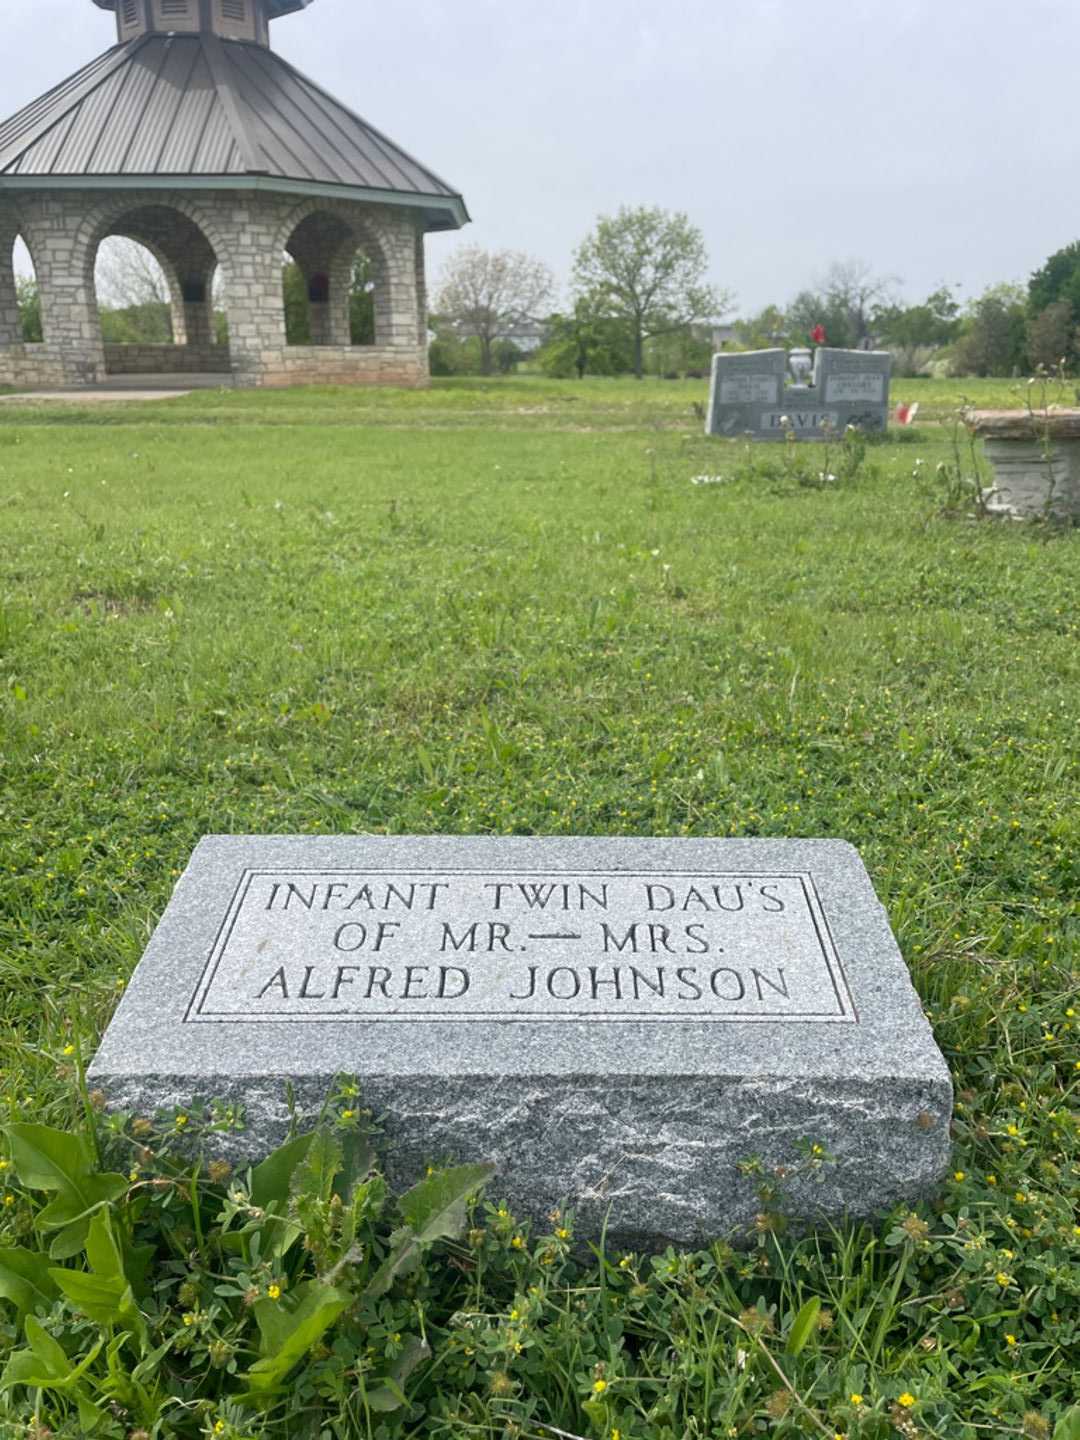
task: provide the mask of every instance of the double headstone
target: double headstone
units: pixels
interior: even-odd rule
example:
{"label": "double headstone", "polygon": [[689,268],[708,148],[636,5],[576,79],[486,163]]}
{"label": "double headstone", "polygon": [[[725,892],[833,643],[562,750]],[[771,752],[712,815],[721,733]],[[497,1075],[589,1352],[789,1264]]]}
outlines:
{"label": "double headstone", "polygon": [[737,354],[719,353],[714,356],[706,430],[709,435],[783,441],[793,432],[798,438],[819,440],[839,436],[851,424],[868,433],[883,433],[887,427],[891,358],[890,353],[819,348],[816,352],[811,382],[804,385],[789,383],[787,351],[776,349]]}
{"label": "double headstone", "polygon": [[316,1116],[337,1075],[351,1075],[384,1126],[388,1172],[401,1185],[441,1160],[497,1162],[499,1194],[540,1223],[560,1203],[573,1205],[583,1228],[650,1242],[698,1243],[746,1231],[760,1207],[751,1161],[772,1181],[782,1172],[783,1205],[795,1217],[865,1215],[930,1192],[947,1165],[952,1094],[949,1077],[863,864],[851,846],[833,841],[730,840],[213,837],[199,844],[105,1037],[89,1077],[114,1105],[139,1115],[216,1100],[243,1107],[245,1132],[215,1139],[216,1153],[238,1161],[259,1159],[288,1132],[291,1095],[301,1115]]}

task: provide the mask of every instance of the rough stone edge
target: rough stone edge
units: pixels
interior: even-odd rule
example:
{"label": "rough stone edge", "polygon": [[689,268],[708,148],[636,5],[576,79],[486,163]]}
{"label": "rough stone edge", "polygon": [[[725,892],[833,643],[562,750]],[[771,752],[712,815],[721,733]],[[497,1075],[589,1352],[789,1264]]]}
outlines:
{"label": "rough stone edge", "polygon": [[[760,1205],[752,1180],[738,1173],[740,1163],[757,1157],[771,1170],[798,1166],[800,1141],[819,1142],[838,1157],[839,1170],[826,1166],[822,1178],[795,1180],[785,1212],[797,1231],[845,1220],[871,1220],[896,1206],[931,1198],[950,1167],[953,1090],[950,1078],[905,1076],[872,1085],[833,1079],[814,1087],[779,1076],[771,1081],[669,1076],[627,1084],[588,1077],[479,1077],[497,1101],[494,1125],[485,1126],[477,1111],[478,1081],[435,1076],[403,1085],[400,1077],[366,1077],[359,1103],[372,1111],[382,1131],[378,1150],[389,1181],[399,1191],[418,1181],[429,1163],[494,1162],[499,1169],[491,1193],[507,1200],[514,1214],[543,1228],[553,1208],[567,1203],[575,1212],[580,1233],[596,1237],[605,1228],[614,1241],[640,1249],[702,1246],[716,1239],[749,1244]],[[209,1139],[205,1157],[225,1159],[238,1166],[255,1163],[287,1138],[293,1118],[302,1130],[316,1121],[334,1084],[332,1074],[299,1077],[233,1076],[194,1083],[183,1076],[114,1077],[100,1073],[94,1080],[110,1108],[140,1115],[186,1110],[215,1101],[243,1108],[250,1128]],[[724,1106],[694,1113],[695,1130],[667,1143],[658,1128],[668,1113],[685,1116],[695,1090],[712,1090]],[[591,1145],[581,1118],[593,1119],[611,1115],[611,1136],[601,1151]],[[766,1111],[779,1100],[786,1107],[784,1125],[768,1128]],[[708,1147],[714,1114],[734,1137]],[[618,1102],[641,1108],[637,1130]],[[552,1178],[572,1174],[576,1167],[580,1178],[561,1189]],[[754,1148],[758,1129],[773,1144]],[[576,1126],[579,1146],[566,1146]],[[290,1114],[286,1085],[291,1086],[294,1109]]]}

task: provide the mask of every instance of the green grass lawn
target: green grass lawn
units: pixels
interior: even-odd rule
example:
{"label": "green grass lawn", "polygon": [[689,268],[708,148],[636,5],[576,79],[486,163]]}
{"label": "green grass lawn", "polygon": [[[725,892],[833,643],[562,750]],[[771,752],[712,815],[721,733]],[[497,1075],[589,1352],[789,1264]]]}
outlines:
{"label": "green grass lawn", "polygon": [[[430,392],[210,392],[143,406],[0,405],[0,944],[5,1024],[0,1102],[9,1121],[77,1122],[71,1045],[91,1051],[197,838],[210,831],[838,836],[860,847],[957,1081],[955,1174],[937,1205],[832,1239],[762,1236],[747,1258],[715,1254],[560,1270],[531,1310],[522,1354],[502,1341],[413,1382],[418,1410],[381,1433],[323,1395],[319,1422],[276,1413],[260,1423],[214,1410],[169,1411],[156,1436],[544,1436],[544,1423],[593,1440],[672,1440],[729,1435],[1046,1436],[1080,1395],[1079,943],[1080,937],[1080,531],[978,520],[943,501],[950,429],[922,424],[871,447],[859,474],[819,485],[789,469],[778,450],[704,439],[696,414],[704,383],[441,381]],[[920,420],[946,419],[964,396],[985,406],[1019,403],[1010,382],[896,382],[893,398],[920,400]],[[490,1265],[490,1289],[472,1297],[489,1318],[539,1279],[528,1249]],[[826,1307],[812,1340],[796,1356],[785,1349],[793,1314],[813,1295]],[[6,1245],[30,1231],[35,1202],[16,1186],[5,1197]],[[0,1435],[29,1435],[27,1390],[0,1394]],[[63,1399],[40,1411],[56,1435],[84,1434]],[[436,1357],[461,1343],[432,1315]],[[115,1415],[99,1433],[126,1437],[138,1427]],[[1,1315],[0,1350],[17,1342],[13,1316]],[[162,1335],[181,1325],[166,1307]]]}

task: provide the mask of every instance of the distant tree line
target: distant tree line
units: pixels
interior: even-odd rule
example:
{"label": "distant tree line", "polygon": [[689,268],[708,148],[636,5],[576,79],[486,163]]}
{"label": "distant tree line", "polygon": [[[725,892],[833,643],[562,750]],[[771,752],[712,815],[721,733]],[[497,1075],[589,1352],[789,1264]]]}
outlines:
{"label": "distant tree line", "polygon": [[[512,341],[515,325],[539,317],[541,301],[554,294],[554,284],[499,291],[471,288],[469,306],[459,302],[464,274],[516,268],[536,280],[543,268],[525,256],[489,255],[471,246],[450,260],[433,319],[432,367],[435,374],[507,372],[526,359],[551,376],[654,374],[675,376],[708,372],[720,319],[731,309],[731,296],[706,284],[708,264],[703,235],[683,216],[645,207],[602,218],[574,256],[570,303],[549,313],[543,323],[544,344],[528,355]],[[1026,285],[998,284],[964,304],[950,286],[942,286],[915,305],[901,302],[897,278],[879,275],[860,261],[837,262],[814,287],[798,293],[786,306],[772,305],[725,328],[723,343],[729,349],[752,349],[811,343],[823,333],[827,344],[843,348],[886,348],[893,352],[896,373],[1001,376],[1029,373],[1039,367],[1080,369],[1080,240],[1054,254]]]}
{"label": "distant tree line", "polygon": [[785,310],[773,305],[735,325],[738,343],[750,349],[808,339],[814,327],[821,325],[831,346],[855,347],[871,345],[892,350],[898,374],[939,373],[981,376],[1008,376],[1028,373],[1042,366],[1048,370],[1080,368],[1080,240],[1057,252],[1031,277],[1027,287],[1006,283],[989,287],[982,295],[962,305],[950,287],[940,287],[919,304],[905,305],[896,300],[897,280],[874,276],[867,266],[856,262],[834,265],[816,288],[800,293]]}

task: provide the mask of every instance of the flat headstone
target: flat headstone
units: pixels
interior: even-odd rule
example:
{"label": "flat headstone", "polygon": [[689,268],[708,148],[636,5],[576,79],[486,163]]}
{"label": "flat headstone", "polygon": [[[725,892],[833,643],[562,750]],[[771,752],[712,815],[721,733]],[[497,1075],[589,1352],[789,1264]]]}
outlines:
{"label": "flat headstone", "polygon": [[[497,1188],[521,1214],[540,1218],[565,1201],[595,1234],[610,1209],[610,1232],[646,1242],[698,1243],[745,1228],[760,1207],[745,1161],[788,1170],[789,1210],[798,1217],[865,1215],[930,1192],[948,1164],[952,1085],[881,907],[855,849],[837,841],[581,839],[209,837],[198,846],[107,1032],[89,1075],[114,1106],[140,1114],[217,1099],[244,1107],[246,1130],[221,1142],[228,1159],[258,1159],[285,1136],[289,1120],[286,1081],[302,1115],[316,1115],[336,1075],[356,1075],[366,1105],[383,1119],[387,1170],[395,1183],[409,1183],[432,1161],[492,1160],[499,1168]],[[834,1157],[811,1177],[801,1157],[812,1143]]]}
{"label": "flat headstone", "polygon": [[815,352],[814,373],[807,385],[790,384],[787,352],[779,349],[714,356],[706,433],[712,436],[782,441],[791,433],[805,440],[838,439],[849,424],[871,433],[882,433],[887,429],[891,359],[889,352],[848,351],[822,347]]}

